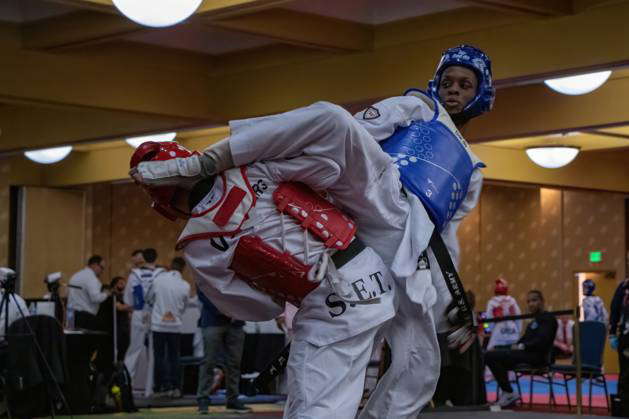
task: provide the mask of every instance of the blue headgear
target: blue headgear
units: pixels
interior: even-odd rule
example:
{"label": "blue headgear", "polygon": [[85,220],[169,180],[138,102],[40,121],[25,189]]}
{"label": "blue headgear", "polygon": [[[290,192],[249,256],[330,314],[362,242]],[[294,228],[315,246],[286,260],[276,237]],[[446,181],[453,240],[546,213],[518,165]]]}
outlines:
{"label": "blue headgear", "polygon": [[495,97],[495,89],[493,86],[492,77],[491,62],[488,56],[482,50],[465,44],[449,49],[444,52],[438,65],[433,79],[428,82],[428,93],[435,99],[441,102],[438,93],[441,77],[445,69],[451,66],[460,66],[468,68],[474,71],[478,80],[478,86],[476,95],[456,117],[466,120],[473,118],[492,109]]}
{"label": "blue headgear", "polygon": [[595,290],[596,286],[595,282],[589,279],[586,279],[582,284],[583,291],[586,296],[591,296]]}

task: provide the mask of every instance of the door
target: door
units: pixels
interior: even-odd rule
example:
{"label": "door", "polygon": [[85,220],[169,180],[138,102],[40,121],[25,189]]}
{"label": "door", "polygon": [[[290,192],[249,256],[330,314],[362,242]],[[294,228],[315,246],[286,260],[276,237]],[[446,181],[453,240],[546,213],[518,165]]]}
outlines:
{"label": "door", "polygon": [[[602,299],[609,314],[612,299],[617,286],[618,285],[615,279],[615,272],[607,271],[600,271],[596,272],[579,272],[576,276],[578,280],[578,301],[580,302],[583,297],[581,284],[587,279],[591,280],[596,284],[596,288],[593,294],[598,296]],[[618,373],[619,369],[617,352],[612,350],[608,343],[606,344],[603,359],[604,369],[605,373]]]}
{"label": "door", "polygon": [[21,282],[19,291],[24,298],[41,298],[47,291],[43,279],[45,275],[59,271],[63,272],[63,282],[67,283],[71,275],[83,267],[86,262],[86,223],[85,196],[83,191],[76,190],[36,187],[23,187],[21,191],[22,196],[21,211],[19,217],[19,236],[20,246],[18,259]]}

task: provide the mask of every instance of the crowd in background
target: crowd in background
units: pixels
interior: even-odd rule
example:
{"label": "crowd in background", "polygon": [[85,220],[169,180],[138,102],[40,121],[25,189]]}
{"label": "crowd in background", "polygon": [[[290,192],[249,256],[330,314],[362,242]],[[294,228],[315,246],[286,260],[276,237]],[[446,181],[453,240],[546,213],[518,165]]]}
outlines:
{"label": "crowd in background", "polygon": [[[100,279],[105,269],[105,261],[98,254],[90,257],[85,268],[73,274],[68,283],[67,322],[70,328],[104,331],[115,337],[110,346],[101,348],[101,352],[112,354],[101,359],[102,369],[111,373],[115,341],[116,360],[124,364],[131,377],[135,377],[140,355],[144,352],[148,358],[145,393],[156,398],[181,398],[180,357],[182,317],[186,308],[195,305],[201,308],[198,324],[205,357],[199,368],[197,398],[200,411],[208,411],[209,396],[224,378],[229,408],[243,411],[247,409],[238,399],[241,360],[245,341],[244,322],[226,317],[201,293],[193,296],[190,285],[184,279],[185,261],[179,257],[173,258],[168,266],[158,266],[155,248],[135,250],[131,256],[131,266],[127,277],[116,276],[104,287]],[[479,345],[462,354],[442,346],[442,373],[435,397],[436,404],[471,405],[485,402],[485,380],[495,379],[501,391],[498,405],[509,406],[521,397],[511,387],[508,374],[517,364],[546,365],[558,359],[568,359],[574,355],[575,345],[573,337],[574,319],[570,315],[554,316],[545,310],[543,293],[537,289],[527,292],[526,308],[532,317],[524,330],[522,319],[483,323],[488,319],[522,315],[518,301],[510,295],[507,281],[500,276],[495,282],[494,295],[488,302],[485,311],[480,313]],[[582,284],[582,320],[602,323],[608,331],[611,348],[618,350],[620,363],[619,394],[629,387],[629,358],[624,355],[629,347],[629,280],[622,281],[616,291],[609,310],[602,299],[595,295],[596,283],[588,278]],[[290,330],[290,322],[281,318],[277,319],[281,329]],[[474,294],[468,290],[468,299],[474,304]],[[479,367],[487,366],[487,374],[477,371]],[[26,312],[26,304],[17,296],[22,309]],[[4,326],[4,310],[0,315],[0,326]],[[11,310],[9,316],[17,317]]]}
{"label": "crowd in background", "polygon": [[[78,329],[101,330],[114,335],[118,362],[123,362],[131,378],[144,375],[145,395],[155,398],[178,398],[182,396],[180,369],[180,359],[183,316],[187,307],[200,305],[201,313],[198,322],[205,358],[199,367],[198,398],[200,410],[208,411],[209,397],[224,376],[227,392],[226,403],[229,410],[244,411],[248,409],[238,399],[239,392],[240,366],[244,343],[243,322],[234,320],[220,313],[202,293],[193,296],[190,285],[182,277],[186,264],[183,258],[175,257],[167,267],[157,264],[158,254],[154,248],[135,250],[131,256],[131,267],[127,278],[116,275],[107,286],[102,286],[100,279],[105,267],[103,259],[97,255],[90,258],[86,267],[72,276],[68,285],[69,290],[67,307],[70,326]],[[137,374],[143,352],[146,356],[147,370]],[[103,363],[113,362],[113,357],[105,356]],[[101,348],[105,352],[113,353],[113,349]],[[222,368],[216,369],[218,358]]]}

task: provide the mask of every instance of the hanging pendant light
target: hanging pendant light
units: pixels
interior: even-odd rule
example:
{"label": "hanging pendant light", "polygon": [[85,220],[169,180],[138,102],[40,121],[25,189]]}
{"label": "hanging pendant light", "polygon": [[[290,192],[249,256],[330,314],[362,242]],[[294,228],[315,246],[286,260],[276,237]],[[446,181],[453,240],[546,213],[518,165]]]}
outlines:
{"label": "hanging pendant light", "polygon": [[181,22],[191,16],[198,8],[203,0],[112,0],[117,9],[130,19],[139,24],[146,26],[159,28],[171,26]]}
{"label": "hanging pendant light", "polygon": [[555,145],[551,146],[530,147],[526,149],[527,156],[536,164],[545,168],[560,168],[570,163],[575,159],[579,152],[579,148],[572,146],[558,146]]}
{"label": "hanging pendant light", "polygon": [[544,81],[545,84],[552,89],[560,93],[568,95],[580,95],[592,92],[605,83],[612,73],[611,71],[603,71],[599,72],[589,73],[565,77],[550,79]]}
{"label": "hanging pendant light", "polygon": [[73,148],[72,146],[62,146],[60,147],[56,147],[36,150],[26,151],[25,150],[24,154],[27,158],[37,163],[42,164],[51,164],[56,163],[64,159],[69,155]]}

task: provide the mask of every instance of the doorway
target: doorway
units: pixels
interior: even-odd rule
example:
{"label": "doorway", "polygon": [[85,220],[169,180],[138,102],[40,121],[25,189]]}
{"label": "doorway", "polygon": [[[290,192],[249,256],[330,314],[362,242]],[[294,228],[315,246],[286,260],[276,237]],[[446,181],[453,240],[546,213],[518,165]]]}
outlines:
{"label": "doorway", "polygon": [[[577,287],[577,294],[576,298],[580,305],[583,298],[582,284],[585,280],[590,279],[596,284],[596,288],[594,294],[598,296],[603,300],[606,309],[609,315],[612,298],[617,287],[616,273],[612,271],[590,271],[588,272],[577,272],[575,276],[578,282]],[[619,369],[617,352],[612,350],[609,344],[606,343],[604,352],[603,361],[604,369],[605,373],[618,373]],[[581,313],[581,320],[583,320],[583,313]]]}

